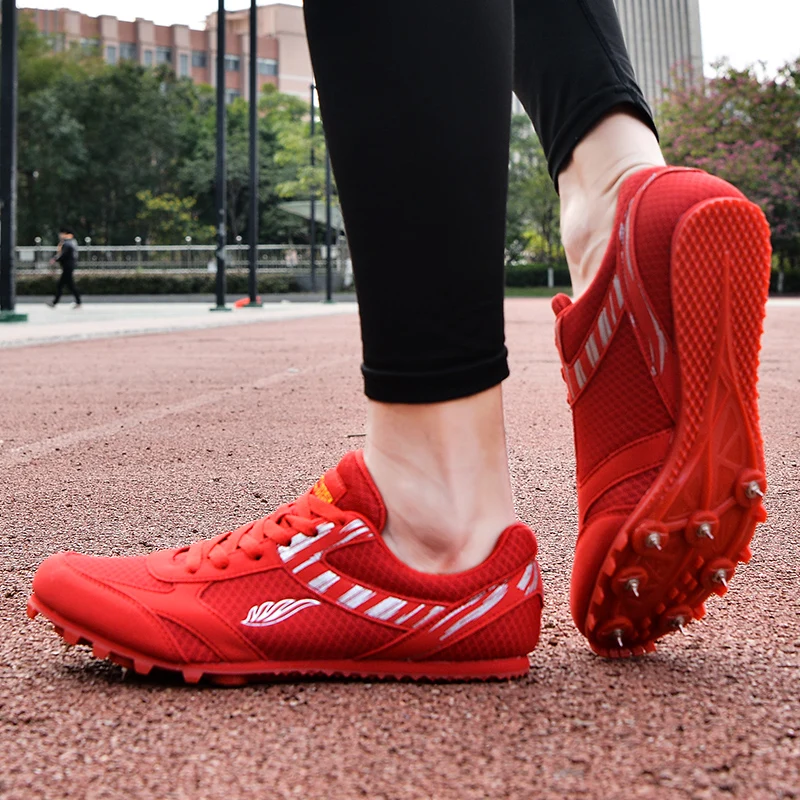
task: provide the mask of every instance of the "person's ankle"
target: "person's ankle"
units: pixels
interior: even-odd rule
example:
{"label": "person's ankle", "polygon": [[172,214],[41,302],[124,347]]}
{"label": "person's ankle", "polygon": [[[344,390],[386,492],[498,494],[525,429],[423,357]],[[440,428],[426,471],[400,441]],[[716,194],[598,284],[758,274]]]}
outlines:
{"label": "person's ankle", "polygon": [[487,392],[460,400],[427,405],[402,405],[370,403],[365,462],[387,506],[387,523],[382,534],[387,545],[400,560],[416,570],[432,573],[450,573],[463,571],[479,565],[490,555],[501,533],[516,521],[508,474],[500,388],[495,387]]}
{"label": "person's ankle", "polygon": [[639,170],[665,165],[656,137],[645,123],[621,109],[605,118],[577,146],[569,163],[559,176],[559,187],[561,198],[561,234],[571,278],[574,298],[580,296],[588,287],[599,270],[612,233],[620,188],[627,178]]}

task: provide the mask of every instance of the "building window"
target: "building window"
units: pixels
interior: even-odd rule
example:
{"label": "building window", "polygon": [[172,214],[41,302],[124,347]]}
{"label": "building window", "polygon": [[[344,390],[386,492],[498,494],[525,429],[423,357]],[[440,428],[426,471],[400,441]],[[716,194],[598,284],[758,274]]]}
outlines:
{"label": "building window", "polygon": [[153,51],[150,49],[146,49],[144,52],[144,65],[149,67],[153,65]]}
{"label": "building window", "polygon": [[258,72],[260,75],[273,76],[278,75],[278,63],[275,59],[258,58],[257,63]]}
{"label": "building window", "polygon": [[207,53],[204,51],[192,51],[192,67],[201,68],[207,68]]}
{"label": "building window", "polygon": [[117,62],[117,50],[116,46],[108,45],[106,48],[106,62],[111,65],[115,65]]}
{"label": "building window", "polygon": [[63,52],[65,48],[65,34],[53,34],[45,35],[45,38],[52,49],[56,52]]}
{"label": "building window", "polygon": [[168,47],[162,47],[160,46],[156,48],[156,65],[168,64],[172,64],[172,49]]}
{"label": "building window", "polygon": [[137,49],[136,44],[130,43],[120,43],[119,48],[119,56],[120,60],[124,60],[135,61],[137,58]]}
{"label": "building window", "polygon": [[230,104],[237,98],[241,97],[241,93],[235,89],[225,89],[225,98],[226,104]]}
{"label": "building window", "polygon": [[87,53],[94,53],[99,51],[100,44],[99,39],[95,38],[81,38],[80,45],[83,51]]}
{"label": "building window", "polygon": [[179,77],[189,77],[189,59],[188,54],[179,54]]}
{"label": "building window", "polygon": [[240,71],[240,60],[239,56],[229,55],[225,55],[225,71],[237,72]]}

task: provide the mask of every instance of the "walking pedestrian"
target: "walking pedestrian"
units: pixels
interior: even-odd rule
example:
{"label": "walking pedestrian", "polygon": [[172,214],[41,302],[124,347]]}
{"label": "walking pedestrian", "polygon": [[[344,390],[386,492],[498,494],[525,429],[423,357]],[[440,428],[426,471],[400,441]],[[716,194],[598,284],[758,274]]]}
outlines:
{"label": "walking pedestrian", "polygon": [[78,246],[72,230],[64,225],[59,230],[59,243],[55,257],[51,260],[51,264],[59,263],[61,267],[61,274],[58,281],[55,295],[52,301],[47,304],[50,308],[55,308],[59,301],[65,288],[68,288],[75,298],[73,309],[80,309],[82,305],[80,296],[74,278],[74,274],[78,261]]}
{"label": "walking pedestrian", "polygon": [[[503,325],[504,225],[512,84],[532,118],[561,198],[561,227],[574,293],[554,299],[556,338],[574,421],[579,517],[571,600],[573,619],[595,653],[614,658],[649,653],[657,640],[701,618],[707,598],[724,593],[764,512],[761,501],[766,485],[757,406],[756,371],[770,265],[768,228],[761,211],[730,185],[699,170],[666,167],[653,118],[635,79],[612,0],[408,0],[404,4],[305,0],[307,34],[352,256],[360,308],[367,415],[365,449],[348,454],[305,494],[266,517],[206,541],[141,557],[97,558],[64,552],[45,560],[35,575],[29,613],[46,615],[68,641],[89,641],[98,657],[109,657],[144,674],[155,666],[180,672],[186,680],[235,684],[282,673],[453,679],[524,676],[539,636],[542,590],[535,535],[515,516],[506,449],[501,382],[509,375]],[[431,247],[440,238],[443,197],[453,227],[449,238],[469,241],[469,248]],[[385,247],[385,220],[397,220],[392,248]]]}

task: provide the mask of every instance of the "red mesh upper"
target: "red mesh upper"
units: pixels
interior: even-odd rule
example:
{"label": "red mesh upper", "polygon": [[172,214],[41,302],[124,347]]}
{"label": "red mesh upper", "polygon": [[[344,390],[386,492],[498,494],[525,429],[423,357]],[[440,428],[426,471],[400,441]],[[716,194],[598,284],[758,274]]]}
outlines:
{"label": "red mesh upper", "polygon": [[380,542],[373,540],[347,546],[326,556],[328,563],[360,584],[379,588],[390,593],[425,600],[452,602],[467,597],[502,578],[533,559],[536,554],[535,538],[528,528],[520,524],[512,527],[501,537],[492,556],[478,567],[467,572],[450,575],[436,575],[418,572],[404,565]]}
{"label": "red mesh upper", "polygon": [[530,653],[538,643],[542,600],[540,596],[535,595],[474,634],[431,656],[431,660],[477,660],[514,657]]}
{"label": "red mesh upper", "polygon": [[158,580],[151,575],[146,566],[146,557],[112,558],[87,556],[76,554],[69,554],[69,564],[85,575],[104,582],[112,582],[152,591],[167,592],[172,590],[172,584]]}
{"label": "red mesh upper", "polygon": [[592,505],[587,514],[587,518],[600,512],[613,509],[618,511],[633,510],[645,493],[653,483],[661,470],[660,466],[644,472],[626,481],[621,482],[604,494]]}
{"label": "red mesh upper", "polygon": [[196,636],[181,625],[171,620],[161,617],[162,624],[167,628],[179,647],[186,661],[190,663],[216,663],[221,660],[215,653]]}
{"label": "red mesh upper", "polygon": [[609,454],[632,441],[671,427],[672,421],[650,376],[627,316],[622,322],[602,362],[573,409],[576,434],[576,457],[579,482]]}
{"label": "red mesh upper", "polygon": [[277,625],[260,628],[240,625],[251,607],[267,601],[304,598],[314,595],[279,569],[264,573],[218,582],[214,582],[202,593],[202,600],[242,633],[268,659],[280,660],[326,658],[355,658],[370,651],[385,646],[399,634],[395,628],[373,621],[323,600],[321,604],[304,610]]}

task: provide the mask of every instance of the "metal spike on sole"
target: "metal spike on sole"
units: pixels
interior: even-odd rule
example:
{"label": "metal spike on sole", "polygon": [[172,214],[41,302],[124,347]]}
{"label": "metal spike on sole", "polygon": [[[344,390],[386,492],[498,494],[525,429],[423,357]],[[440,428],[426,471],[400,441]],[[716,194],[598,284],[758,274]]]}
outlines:
{"label": "metal spike on sole", "polygon": [[754,498],[757,496],[763,498],[764,494],[759,485],[756,481],[751,481],[745,489],[745,495],[749,498]]}
{"label": "metal spike on sole", "polygon": [[715,538],[712,532],[712,527],[708,522],[704,522],[698,526],[697,530],[697,534],[698,538],[706,538],[713,541]]}
{"label": "metal spike on sole", "polygon": [[661,535],[657,532],[653,532],[648,535],[645,542],[647,547],[653,549],[660,551],[662,550]]}

